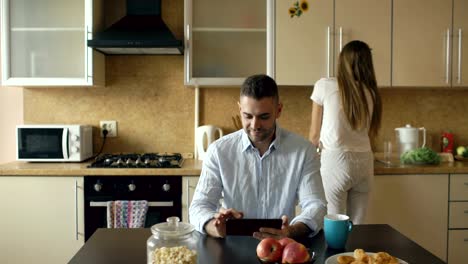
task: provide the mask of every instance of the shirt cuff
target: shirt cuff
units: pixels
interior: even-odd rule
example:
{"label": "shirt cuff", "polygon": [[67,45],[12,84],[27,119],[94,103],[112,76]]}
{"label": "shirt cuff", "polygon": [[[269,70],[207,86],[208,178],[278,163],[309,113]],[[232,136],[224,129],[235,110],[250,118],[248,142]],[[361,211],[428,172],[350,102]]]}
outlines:
{"label": "shirt cuff", "polygon": [[311,237],[315,236],[321,229],[323,225],[323,223],[318,223],[314,218],[314,220],[311,220],[305,217],[297,216],[290,222],[290,225],[292,225],[298,222],[300,222],[306,225],[311,231],[311,233],[307,236]]}
{"label": "shirt cuff", "polygon": [[207,234],[204,228],[205,224],[207,224],[212,218],[213,220],[213,215],[207,215],[209,216],[200,217],[199,221],[198,222],[198,226],[195,227],[197,230],[198,231],[203,234]]}

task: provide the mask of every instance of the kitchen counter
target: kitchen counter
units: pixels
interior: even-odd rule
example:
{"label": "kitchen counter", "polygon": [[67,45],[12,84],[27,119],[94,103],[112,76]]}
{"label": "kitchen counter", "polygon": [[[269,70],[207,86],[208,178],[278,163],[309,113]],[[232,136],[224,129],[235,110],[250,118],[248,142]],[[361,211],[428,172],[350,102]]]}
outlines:
{"label": "kitchen counter", "polygon": [[395,154],[391,159],[389,164],[385,164],[378,160],[383,160],[383,153],[375,153],[376,160],[374,164],[374,171],[375,175],[403,174],[461,174],[468,173],[468,161],[457,161],[451,162],[443,161],[436,165],[413,165],[401,164],[399,159]]}
{"label": "kitchen counter", "polygon": [[89,176],[98,175],[102,176],[106,175],[113,176],[135,176],[139,175],[143,176],[147,175],[149,176],[162,175],[166,176],[170,175],[183,176],[199,176],[201,171],[202,163],[201,161],[193,159],[185,159],[182,168],[144,168],[140,169],[110,168],[86,168],[92,161],[79,163],[41,163],[37,162],[33,163],[16,161],[0,165],[0,176],[35,176]]}
{"label": "kitchen counter", "polygon": [[[86,168],[91,162],[75,163],[33,163],[16,161],[0,165],[0,176],[35,176],[81,176],[106,175],[113,176],[146,175],[150,176],[161,175],[167,176],[168,175],[199,176],[202,168],[202,161],[191,159],[186,159],[183,164],[182,168],[134,169],[116,168]],[[391,165],[387,165],[380,162],[376,161],[374,165],[374,170],[376,175],[402,174],[459,174],[468,173],[468,162],[462,162],[458,161],[452,162],[442,162],[438,165],[406,165],[400,164],[398,160],[393,159]]]}

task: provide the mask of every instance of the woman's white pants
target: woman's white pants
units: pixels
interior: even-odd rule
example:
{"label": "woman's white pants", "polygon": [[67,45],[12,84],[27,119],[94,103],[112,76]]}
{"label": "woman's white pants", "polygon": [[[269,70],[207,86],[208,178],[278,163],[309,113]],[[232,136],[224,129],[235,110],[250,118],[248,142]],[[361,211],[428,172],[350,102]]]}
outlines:
{"label": "woman's white pants", "polygon": [[374,160],[372,152],[346,152],[330,150],[323,150],[321,156],[321,173],[326,197],[328,204],[328,214],[344,214],[348,215],[354,224],[362,224],[365,220],[370,191],[373,184],[374,170]]}

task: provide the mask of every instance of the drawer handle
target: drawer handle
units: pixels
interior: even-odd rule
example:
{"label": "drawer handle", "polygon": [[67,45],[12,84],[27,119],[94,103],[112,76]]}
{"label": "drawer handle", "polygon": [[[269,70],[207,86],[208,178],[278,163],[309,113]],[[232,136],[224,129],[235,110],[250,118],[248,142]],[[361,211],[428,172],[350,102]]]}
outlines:
{"label": "drawer handle", "polygon": [[468,182],[464,182],[464,185],[467,186],[468,186]]}
{"label": "drawer handle", "polygon": [[466,238],[465,237],[464,242],[468,242],[468,238]]}
{"label": "drawer handle", "polygon": [[468,214],[468,210],[464,210],[464,213],[467,214]]}

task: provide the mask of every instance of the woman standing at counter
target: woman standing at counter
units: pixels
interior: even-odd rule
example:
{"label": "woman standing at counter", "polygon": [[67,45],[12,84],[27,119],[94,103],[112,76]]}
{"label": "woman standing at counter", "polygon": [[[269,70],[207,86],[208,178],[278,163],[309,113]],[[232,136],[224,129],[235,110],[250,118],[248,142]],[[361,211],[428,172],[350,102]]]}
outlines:
{"label": "woman standing at counter", "polygon": [[328,206],[328,213],[337,213],[349,215],[354,224],[364,223],[367,208],[369,193],[373,180],[373,154],[371,149],[370,138],[376,135],[380,127],[382,107],[373,65],[371,51],[367,44],[361,41],[352,41],[344,46],[339,56],[337,78],[323,78],[316,82],[311,97],[313,102],[312,111],[312,119],[309,137],[313,144],[322,149],[321,160],[321,173]]}

